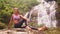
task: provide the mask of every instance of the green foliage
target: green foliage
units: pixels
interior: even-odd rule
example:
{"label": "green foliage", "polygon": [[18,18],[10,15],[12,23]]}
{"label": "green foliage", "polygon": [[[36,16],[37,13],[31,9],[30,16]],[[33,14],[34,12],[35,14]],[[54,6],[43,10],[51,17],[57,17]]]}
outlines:
{"label": "green foliage", "polygon": [[60,3],[60,0],[57,0],[58,3]]}
{"label": "green foliage", "polygon": [[33,6],[37,5],[39,3],[35,0],[11,0],[11,6],[14,7],[18,7],[22,14],[24,12],[25,14],[25,12],[30,10]]}
{"label": "green foliage", "polygon": [[4,23],[0,22],[0,29],[2,29],[6,28],[6,25]]}
{"label": "green foliage", "polygon": [[57,0],[58,6],[58,10],[60,13],[60,0]]}

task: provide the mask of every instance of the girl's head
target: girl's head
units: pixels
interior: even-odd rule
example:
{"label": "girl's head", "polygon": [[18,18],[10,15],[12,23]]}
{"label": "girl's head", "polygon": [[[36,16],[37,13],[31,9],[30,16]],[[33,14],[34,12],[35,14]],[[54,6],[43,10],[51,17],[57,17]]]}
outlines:
{"label": "girl's head", "polygon": [[18,8],[17,9],[16,7],[12,9],[14,10],[13,13],[15,14],[19,14],[19,12]]}

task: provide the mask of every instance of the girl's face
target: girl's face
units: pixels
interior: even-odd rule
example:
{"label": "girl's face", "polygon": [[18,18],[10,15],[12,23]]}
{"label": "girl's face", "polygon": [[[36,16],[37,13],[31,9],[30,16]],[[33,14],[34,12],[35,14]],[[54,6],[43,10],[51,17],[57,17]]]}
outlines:
{"label": "girl's face", "polygon": [[17,14],[18,14],[18,8],[14,8],[14,12],[12,13]]}

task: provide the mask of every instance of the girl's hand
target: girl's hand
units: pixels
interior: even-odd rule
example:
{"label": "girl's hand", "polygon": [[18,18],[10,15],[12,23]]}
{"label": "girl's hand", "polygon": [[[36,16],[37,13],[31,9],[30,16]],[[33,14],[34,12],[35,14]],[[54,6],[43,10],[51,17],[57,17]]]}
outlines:
{"label": "girl's hand", "polygon": [[7,29],[10,29],[12,27],[8,26]]}
{"label": "girl's hand", "polygon": [[26,29],[30,30],[32,29],[28,26],[26,26]]}
{"label": "girl's hand", "polygon": [[27,19],[28,22],[31,20]]}

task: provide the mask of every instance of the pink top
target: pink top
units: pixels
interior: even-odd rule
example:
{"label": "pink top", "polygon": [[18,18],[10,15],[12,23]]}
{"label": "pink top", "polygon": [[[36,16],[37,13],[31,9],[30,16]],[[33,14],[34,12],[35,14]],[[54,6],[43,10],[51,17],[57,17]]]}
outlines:
{"label": "pink top", "polygon": [[20,15],[19,14],[17,15],[13,14],[13,20],[20,20]]}

